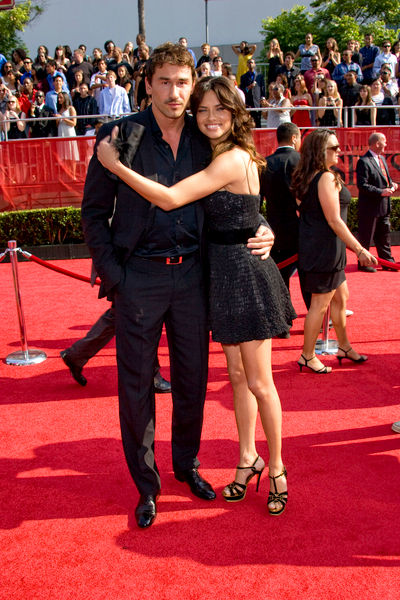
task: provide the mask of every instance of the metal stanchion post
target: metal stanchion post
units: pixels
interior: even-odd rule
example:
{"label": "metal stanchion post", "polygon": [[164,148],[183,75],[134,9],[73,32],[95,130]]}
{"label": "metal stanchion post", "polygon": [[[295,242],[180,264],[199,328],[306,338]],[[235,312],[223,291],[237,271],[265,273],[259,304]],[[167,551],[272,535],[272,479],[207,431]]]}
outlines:
{"label": "metal stanchion post", "polygon": [[43,362],[47,357],[45,353],[39,350],[29,350],[27,342],[26,329],[25,321],[22,306],[19,282],[18,274],[17,245],[15,240],[8,241],[8,246],[12,268],[15,294],[16,298],[17,310],[20,330],[20,334],[22,351],[14,352],[8,355],[5,362],[10,365],[24,366]]}
{"label": "metal stanchion post", "polygon": [[336,340],[329,340],[329,330],[330,310],[330,306],[328,306],[326,313],[324,317],[322,339],[317,340],[315,348],[315,354],[336,354],[338,349],[338,345]]}

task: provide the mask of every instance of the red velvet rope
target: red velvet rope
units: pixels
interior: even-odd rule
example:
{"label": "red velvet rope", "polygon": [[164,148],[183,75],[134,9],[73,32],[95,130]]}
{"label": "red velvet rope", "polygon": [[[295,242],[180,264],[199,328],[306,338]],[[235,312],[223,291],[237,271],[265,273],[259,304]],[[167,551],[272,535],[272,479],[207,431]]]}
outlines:
{"label": "red velvet rope", "polygon": [[[57,272],[74,278],[83,281],[91,283],[91,278],[83,275],[78,274],[46,262],[35,256],[25,251],[21,251],[24,256],[31,261],[41,265],[49,269]],[[101,282],[99,278],[96,278],[95,285],[100,285]]]}
{"label": "red velvet rope", "polygon": [[391,269],[396,270],[400,270],[400,264],[385,260],[378,257],[376,257],[378,261],[378,263],[382,265],[383,266],[388,267]]}
{"label": "red velvet rope", "polygon": [[277,266],[280,270],[289,265],[297,261],[298,259],[298,254],[296,254],[289,258],[288,258],[281,262],[277,264]]}
{"label": "red velvet rope", "polygon": [[[36,263],[41,265],[49,269],[57,272],[74,278],[82,281],[91,283],[91,278],[86,276],[74,273],[73,272],[54,265],[45,261],[44,261],[28,252],[21,250],[22,254],[29,260]],[[298,253],[287,259],[277,264],[277,265],[280,270],[298,260]],[[379,264],[390,268],[396,270],[400,270],[400,264],[388,261],[383,259],[377,258]],[[99,278],[96,278],[95,285],[100,285],[101,282]],[[1,263],[1,257],[0,260]]]}

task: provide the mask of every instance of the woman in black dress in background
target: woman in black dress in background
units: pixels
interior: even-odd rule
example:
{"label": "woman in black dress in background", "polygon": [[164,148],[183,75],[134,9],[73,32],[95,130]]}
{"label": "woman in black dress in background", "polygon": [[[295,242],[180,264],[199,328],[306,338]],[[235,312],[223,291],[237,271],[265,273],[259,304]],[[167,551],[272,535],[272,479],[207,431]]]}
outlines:
{"label": "woman in black dress in background", "polygon": [[305,320],[304,329],[304,343],[302,353],[298,363],[301,371],[304,366],[316,373],[329,373],[332,369],[324,365],[315,354],[315,346],[326,310],[331,304],[331,316],[339,347],[337,357],[340,363],[345,358],[357,363],[365,362],[367,358],[352,349],[346,332],[346,304],[348,297],[348,289],[344,271],[346,263],[346,245],[356,254],[361,264],[367,266],[378,263],[376,259],[356,240],[341,217],[340,210],[340,195],[342,207],[349,203],[350,194],[341,181],[338,172],[331,170],[338,162],[340,147],[334,131],[322,128],[312,131],[303,141],[300,161],[292,176],[292,186],[297,198],[300,213],[299,236],[299,275],[303,289],[311,294],[311,304]]}
{"label": "woman in black dress in background", "polygon": [[376,126],[376,115],[377,111],[376,106],[372,99],[371,90],[370,86],[366,85],[361,85],[359,93],[359,98],[356,103],[357,108],[355,110],[355,126]]}
{"label": "woman in black dress in background", "polygon": [[227,502],[241,501],[245,496],[248,482],[255,476],[259,477],[257,487],[266,463],[257,453],[255,442],[255,428],[258,409],[269,447],[269,476],[271,481],[268,499],[268,510],[271,515],[282,514],[287,502],[286,470],[281,458],[281,405],[273,380],[271,364],[271,338],[285,330],[295,315],[286,287],[272,258],[263,260],[249,252],[245,243],[250,233],[257,229],[259,222],[259,169],[265,162],[255,151],[251,130],[253,121],[229,81],[223,77],[210,77],[197,81],[192,98],[192,111],[196,118],[200,131],[208,137],[213,151],[213,160],[206,169],[168,188],[143,177],[121,164],[115,149],[106,139],[99,143],[97,154],[101,163],[144,197],[164,210],[171,210],[202,198],[208,227],[208,252],[210,271],[210,316],[213,339],[221,343],[226,356],[230,379],[233,389],[235,413],[239,436],[240,454],[235,480],[224,488],[223,495]]}

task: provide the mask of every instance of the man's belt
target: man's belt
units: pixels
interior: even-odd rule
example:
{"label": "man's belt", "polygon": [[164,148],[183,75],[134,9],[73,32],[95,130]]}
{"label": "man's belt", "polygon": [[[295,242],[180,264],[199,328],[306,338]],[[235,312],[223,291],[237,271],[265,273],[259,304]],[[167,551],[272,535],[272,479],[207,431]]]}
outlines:
{"label": "man's belt", "polygon": [[169,265],[175,265],[180,264],[185,261],[195,256],[198,252],[197,249],[196,251],[186,254],[179,256],[164,257],[154,256],[148,255],[150,256],[145,256],[135,255],[135,258],[140,258],[154,262],[157,262]]}

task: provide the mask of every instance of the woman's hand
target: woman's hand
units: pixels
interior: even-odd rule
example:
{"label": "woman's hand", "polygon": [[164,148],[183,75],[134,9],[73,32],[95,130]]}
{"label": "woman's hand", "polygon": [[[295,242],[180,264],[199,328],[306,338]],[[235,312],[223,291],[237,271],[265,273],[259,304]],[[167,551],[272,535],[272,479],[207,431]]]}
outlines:
{"label": "woman's hand", "polygon": [[115,148],[114,141],[118,135],[118,128],[119,127],[115,126],[112,131],[110,136],[103,139],[99,144],[97,150],[97,155],[98,159],[103,166],[113,173],[117,172],[118,168],[121,164],[119,160],[119,155],[117,149]]}
{"label": "woman's hand", "polygon": [[366,266],[377,265],[378,263],[377,259],[367,250],[363,247],[358,256],[358,260],[361,266]]}
{"label": "woman's hand", "polygon": [[254,237],[248,239],[247,246],[251,250],[251,254],[260,255],[261,260],[265,260],[269,257],[270,251],[274,243],[275,236],[271,229],[270,229],[264,225],[260,225]]}

